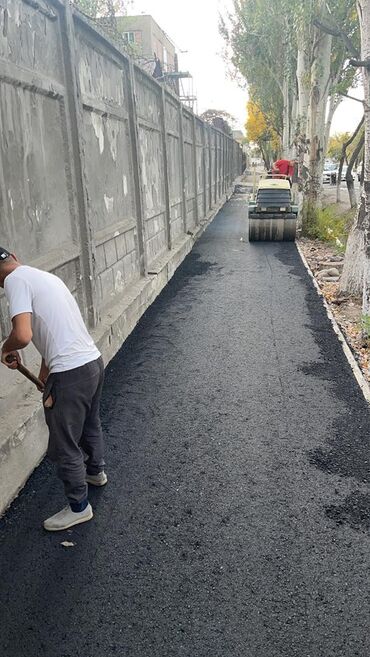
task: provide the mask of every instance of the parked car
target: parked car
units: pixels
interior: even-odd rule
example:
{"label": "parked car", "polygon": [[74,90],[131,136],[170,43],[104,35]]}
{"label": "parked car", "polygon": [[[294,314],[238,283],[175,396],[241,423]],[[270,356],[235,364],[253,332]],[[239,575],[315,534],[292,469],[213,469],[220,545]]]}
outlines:
{"label": "parked car", "polygon": [[337,164],[333,163],[325,163],[322,177],[322,181],[323,183],[336,184],[337,176]]}

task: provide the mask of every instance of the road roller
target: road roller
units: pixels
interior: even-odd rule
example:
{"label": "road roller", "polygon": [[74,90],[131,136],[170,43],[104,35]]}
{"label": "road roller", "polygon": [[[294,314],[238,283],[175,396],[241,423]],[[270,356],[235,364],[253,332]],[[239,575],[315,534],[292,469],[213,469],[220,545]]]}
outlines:
{"label": "road roller", "polygon": [[270,175],[260,179],[255,197],[249,201],[248,216],[249,214],[249,241],[294,241],[296,236],[298,206],[292,204],[291,181],[285,176]]}

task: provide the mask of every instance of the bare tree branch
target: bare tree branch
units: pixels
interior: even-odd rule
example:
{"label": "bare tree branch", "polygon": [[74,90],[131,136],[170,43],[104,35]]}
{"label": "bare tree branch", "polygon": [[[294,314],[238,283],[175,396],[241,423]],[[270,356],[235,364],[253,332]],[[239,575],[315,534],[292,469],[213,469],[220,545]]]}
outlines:
{"label": "bare tree branch", "polygon": [[350,58],[349,63],[350,65],[354,67],[362,67],[368,69],[370,69],[370,59],[363,60],[351,59]]}
{"label": "bare tree branch", "polygon": [[340,95],[349,99],[353,100],[357,102],[359,102],[364,105],[364,103],[365,101],[352,96],[343,92],[338,92],[339,94]]}
{"label": "bare tree branch", "polygon": [[317,18],[313,19],[313,24],[319,29],[331,35],[342,39],[348,51],[354,58],[358,59],[360,54],[347,34],[336,25],[334,26],[329,25]]}

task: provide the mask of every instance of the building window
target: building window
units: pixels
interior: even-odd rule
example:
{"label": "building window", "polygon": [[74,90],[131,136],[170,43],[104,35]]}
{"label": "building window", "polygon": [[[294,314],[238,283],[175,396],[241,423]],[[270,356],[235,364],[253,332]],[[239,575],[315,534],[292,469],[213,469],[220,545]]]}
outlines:
{"label": "building window", "polygon": [[124,32],[123,35],[124,41],[128,44],[134,44],[136,40],[135,37],[135,32]]}

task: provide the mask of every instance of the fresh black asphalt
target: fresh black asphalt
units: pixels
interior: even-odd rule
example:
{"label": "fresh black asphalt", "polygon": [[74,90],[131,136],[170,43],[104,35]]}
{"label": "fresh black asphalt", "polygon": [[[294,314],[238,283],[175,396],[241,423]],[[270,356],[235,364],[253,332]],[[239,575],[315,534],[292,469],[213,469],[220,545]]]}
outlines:
{"label": "fresh black asphalt", "polygon": [[[107,369],[102,415],[106,437],[109,485],[104,489],[90,491],[95,520],[63,534],[48,534],[41,529],[41,521],[65,504],[61,488],[47,462],[39,467],[0,524],[0,654],[4,657],[269,657],[368,657],[370,653],[370,609],[369,588],[370,536],[369,411],[294,244],[247,243],[244,198],[235,197],[225,206]],[[75,544],[67,549],[60,544],[66,540]]]}

